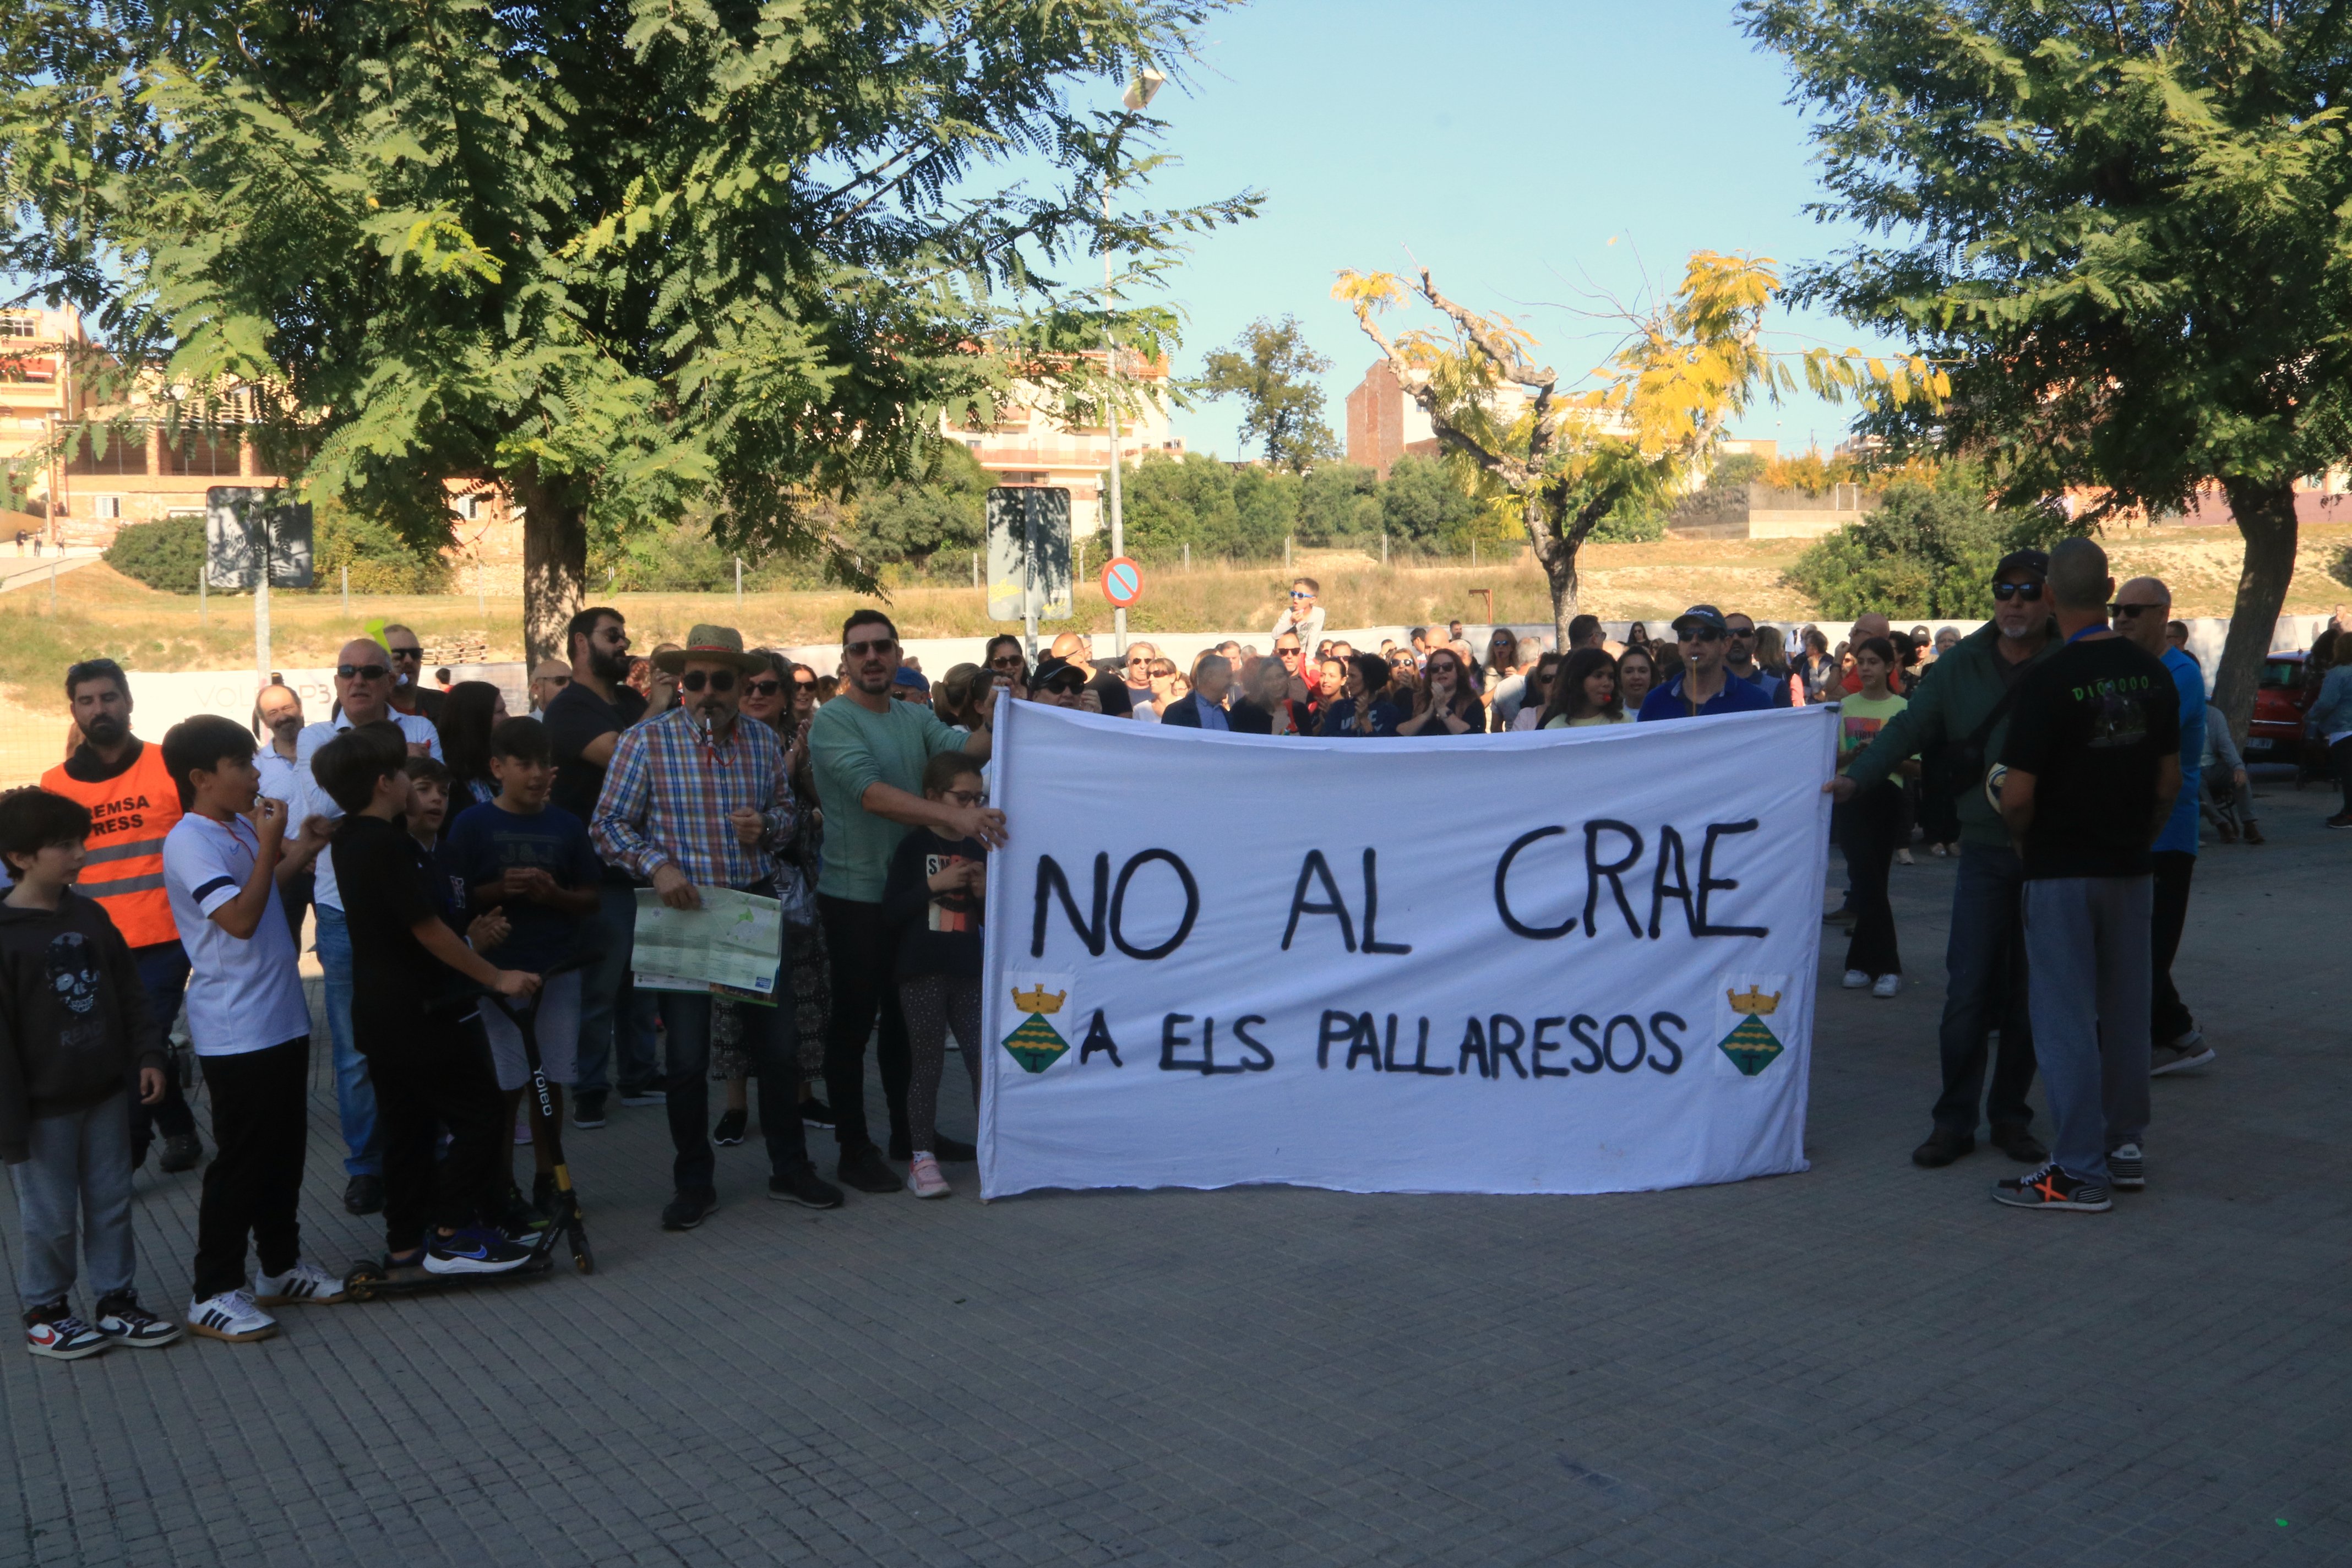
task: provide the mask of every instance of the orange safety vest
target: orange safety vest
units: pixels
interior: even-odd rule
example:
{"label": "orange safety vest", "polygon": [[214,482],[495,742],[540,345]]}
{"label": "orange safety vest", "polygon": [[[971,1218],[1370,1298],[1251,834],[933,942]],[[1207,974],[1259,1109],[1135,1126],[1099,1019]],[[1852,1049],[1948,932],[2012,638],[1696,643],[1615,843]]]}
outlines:
{"label": "orange safety vest", "polygon": [[71,778],[62,764],[42,775],[42,787],[82,804],[92,814],[92,826],[78,890],[100,901],[129,946],[134,949],[179,940],[165,887],[162,852],[165,836],[184,814],[176,787],[165,767],[159,744],[133,741],[140,748],[128,769],[110,779],[91,784]]}

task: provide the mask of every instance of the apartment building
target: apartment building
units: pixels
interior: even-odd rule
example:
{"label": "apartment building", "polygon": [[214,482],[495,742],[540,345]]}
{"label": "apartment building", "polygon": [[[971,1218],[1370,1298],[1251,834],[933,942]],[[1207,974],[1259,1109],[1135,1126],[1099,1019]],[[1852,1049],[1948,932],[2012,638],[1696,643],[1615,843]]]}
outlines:
{"label": "apartment building", "polygon": [[[1112,460],[1112,445],[1108,426],[1075,425],[1061,414],[1056,398],[1045,388],[1022,384],[992,425],[976,427],[942,418],[941,434],[965,445],[997,485],[1067,488],[1072,493],[1072,531],[1076,537],[1108,528],[1101,485]],[[1118,447],[1118,459],[1131,467],[1149,455],[1181,456],[1186,447],[1173,433],[1165,393],[1170,378],[1169,362],[1124,352],[1118,363],[1121,380],[1144,391],[1139,405],[1121,410]],[[1087,355],[1099,363],[1102,353]]]}

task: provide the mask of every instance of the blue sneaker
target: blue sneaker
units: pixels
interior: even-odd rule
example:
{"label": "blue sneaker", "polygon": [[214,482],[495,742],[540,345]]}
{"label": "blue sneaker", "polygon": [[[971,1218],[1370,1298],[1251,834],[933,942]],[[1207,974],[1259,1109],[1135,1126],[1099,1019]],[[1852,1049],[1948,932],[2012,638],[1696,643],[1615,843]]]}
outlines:
{"label": "blue sneaker", "polygon": [[425,1270],[435,1275],[487,1275],[509,1272],[529,1262],[530,1252],[490,1230],[470,1226],[447,1237],[436,1235],[429,1238],[424,1263]]}

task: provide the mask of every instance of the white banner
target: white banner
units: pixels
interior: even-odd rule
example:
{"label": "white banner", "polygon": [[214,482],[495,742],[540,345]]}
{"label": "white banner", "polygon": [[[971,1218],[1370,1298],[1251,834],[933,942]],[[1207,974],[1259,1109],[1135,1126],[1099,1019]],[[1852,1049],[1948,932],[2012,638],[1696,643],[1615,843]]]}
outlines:
{"label": "white banner", "polygon": [[1351,1191],[1584,1193],[1653,1189],[1801,1171],[1805,1109],[1836,715],[1823,708],[1531,734],[1423,740],[1326,741],[1213,734],[1006,701],[1000,704],[992,799],[1008,813],[1010,843],[992,857],[987,901],[980,1159],[985,1197],[1037,1189],[1290,1184]]}

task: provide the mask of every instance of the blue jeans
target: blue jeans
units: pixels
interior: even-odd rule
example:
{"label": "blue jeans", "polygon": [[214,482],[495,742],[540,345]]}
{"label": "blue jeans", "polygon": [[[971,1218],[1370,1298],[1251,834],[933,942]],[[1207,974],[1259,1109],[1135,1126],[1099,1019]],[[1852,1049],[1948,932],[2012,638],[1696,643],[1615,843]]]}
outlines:
{"label": "blue jeans", "polygon": [[[655,994],[666,1034],[667,1115],[675,1150],[674,1184],[678,1194],[712,1194],[715,1163],[708,1120],[712,998],[706,994],[665,992]],[[773,994],[781,999],[777,1006],[739,1004],[745,1052],[757,1077],[759,1117],[772,1174],[782,1175],[808,1162],[800,1103],[795,1011],[791,986],[790,934],[785,931]],[[748,890],[772,898],[772,887],[763,884]]]}
{"label": "blue jeans", "polygon": [[2144,1137],[2150,1114],[2150,1027],[2153,879],[2146,875],[2035,879],[2024,884],[2026,932],[2034,955],[2029,992],[2035,1042],[2053,1122],[2052,1157],[2071,1177],[2105,1184],[2109,1152]]}
{"label": "blue jeans", "polygon": [[28,1129],[29,1160],[7,1167],[18,1203],[25,1243],[17,1273],[21,1299],[27,1310],[64,1299],[75,1281],[77,1219],[94,1300],[132,1289],[135,1260],[131,1215],[132,1167],[129,1145],[131,1118],[123,1094],[81,1111],[31,1119]]}
{"label": "blue jeans", "polygon": [[616,1045],[619,1056],[617,1075],[623,1094],[633,1094],[655,1084],[660,1076],[655,1037],[656,998],[652,993],[637,994],[630,982],[635,902],[634,887],[608,881],[600,889],[601,956],[585,973],[580,1018],[575,1098],[604,1095],[611,1086]]}
{"label": "blue jeans", "polygon": [[[1995,1133],[2006,1129],[2025,1130],[2033,1117],[2026,1098],[2035,1073],[2034,1033],[2027,1004],[2027,964],[2021,900],[2022,869],[2014,849],[1962,843],[1955,887],[1947,953],[1948,990],[1939,1034],[1943,1089],[1932,1113],[1937,1128],[1972,1136],[1978,1123],[1979,1101]],[[2000,1031],[1989,1097],[1985,1094],[1989,1030]]]}
{"label": "blue jeans", "polygon": [[[175,940],[131,950],[159,1039],[167,1040],[180,1012],[192,966],[182,943]],[[194,1121],[181,1087],[177,1065],[167,1047],[164,1098],[151,1107],[131,1097],[129,1120],[132,1163],[137,1166],[155,1132],[170,1138],[194,1132]]]}
{"label": "blue jeans", "polygon": [[324,993],[337,1088],[339,1119],[347,1151],[344,1166],[347,1175],[382,1174],[382,1153],[376,1140],[377,1110],[367,1062],[355,1047],[352,1015],[353,996],[352,952],[345,915],[341,909],[320,904],[316,908],[316,947],[325,975]]}

